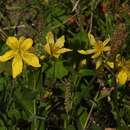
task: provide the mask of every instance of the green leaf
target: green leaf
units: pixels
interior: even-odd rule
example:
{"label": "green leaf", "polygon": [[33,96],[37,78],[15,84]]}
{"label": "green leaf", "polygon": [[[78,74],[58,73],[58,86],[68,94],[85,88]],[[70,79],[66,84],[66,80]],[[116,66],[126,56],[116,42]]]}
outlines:
{"label": "green leaf", "polygon": [[6,127],[0,127],[0,130],[7,130]]}
{"label": "green leaf", "polygon": [[23,87],[22,92],[23,95],[24,93],[24,98],[28,100],[32,100],[35,99],[36,95],[36,93],[31,89]]}
{"label": "green leaf", "polygon": [[8,112],[8,116],[11,118],[15,117],[17,120],[20,119],[20,113],[17,109],[13,109]]}
{"label": "green leaf", "polygon": [[4,123],[2,119],[0,119],[0,126],[4,126]]}
{"label": "green leaf", "polygon": [[78,49],[82,47],[83,48],[87,46],[88,46],[87,35],[86,33],[80,31],[79,33],[73,34],[74,35],[73,38],[70,38],[71,42],[71,43],[73,46],[73,48],[77,50]]}
{"label": "green leaf", "polygon": [[8,80],[3,77],[0,77],[0,90],[1,92],[4,88],[6,84],[7,81]]}
{"label": "green leaf", "polygon": [[80,117],[80,121],[82,125],[83,126],[84,126],[87,118],[88,114],[85,110]]}
{"label": "green leaf", "polygon": [[68,74],[68,71],[64,66],[62,61],[58,60],[58,61],[53,62],[52,67],[47,70],[47,72],[46,72],[48,77],[53,77],[54,78],[61,79]]}
{"label": "green leaf", "polygon": [[91,76],[95,75],[95,71],[94,70],[86,69],[80,69],[79,72],[80,75],[83,76]]}
{"label": "green leaf", "polygon": [[23,117],[25,118],[26,121],[28,118],[28,120],[32,118],[33,110],[33,100],[29,100],[25,95],[24,97],[24,92],[23,94],[20,90],[16,90],[18,91],[15,91],[15,101],[17,105],[17,107],[22,108],[23,112],[23,115],[27,115]]}

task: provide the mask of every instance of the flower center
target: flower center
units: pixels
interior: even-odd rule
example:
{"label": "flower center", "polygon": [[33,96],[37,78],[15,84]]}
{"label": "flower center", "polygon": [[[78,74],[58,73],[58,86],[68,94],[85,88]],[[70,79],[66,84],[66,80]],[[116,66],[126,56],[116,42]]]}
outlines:
{"label": "flower center", "polygon": [[24,51],[24,50],[19,47],[18,49],[17,47],[16,54],[17,55],[23,56],[22,55]]}
{"label": "flower center", "polygon": [[97,43],[95,48],[97,52],[103,52],[103,44],[101,43]]}
{"label": "flower center", "polygon": [[59,49],[59,47],[57,47],[53,44],[54,45],[50,44],[51,52],[52,55],[56,53]]}

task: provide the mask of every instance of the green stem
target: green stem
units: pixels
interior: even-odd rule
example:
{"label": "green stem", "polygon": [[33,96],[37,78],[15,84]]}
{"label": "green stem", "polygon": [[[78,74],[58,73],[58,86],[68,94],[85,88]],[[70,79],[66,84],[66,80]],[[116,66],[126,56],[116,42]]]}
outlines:
{"label": "green stem", "polygon": [[[34,118],[34,130],[37,130],[37,120],[38,119]],[[32,114],[36,115],[36,100],[34,100],[34,113]]]}
{"label": "green stem", "polygon": [[[92,102],[92,105],[88,115],[84,125],[83,129],[86,130],[86,129],[88,125],[89,120],[93,110],[95,105],[95,102]],[[94,99],[96,101],[97,98],[99,94],[99,92],[98,90]]]}
{"label": "green stem", "polygon": [[[33,108],[34,122],[34,130],[38,130],[37,125],[38,127],[37,122],[37,120],[40,119],[44,120],[43,119],[45,120],[45,118],[38,116],[37,115],[36,101],[36,100],[35,98],[33,104]],[[43,63],[42,66],[40,69],[40,71],[37,78],[36,79],[34,74],[33,72],[34,82],[33,89],[35,92],[38,85],[39,81],[41,77],[43,67]]]}
{"label": "green stem", "polygon": [[[33,104],[33,115],[36,115],[36,99],[34,99]],[[34,130],[37,130],[37,120],[38,119],[34,118]],[[34,82],[33,90],[35,91],[36,89],[36,82],[35,77],[33,72]]]}
{"label": "green stem", "polygon": [[95,103],[92,103],[92,105],[89,113],[86,120],[85,124],[83,128],[85,130],[86,129],[91,115],[94,107]]}

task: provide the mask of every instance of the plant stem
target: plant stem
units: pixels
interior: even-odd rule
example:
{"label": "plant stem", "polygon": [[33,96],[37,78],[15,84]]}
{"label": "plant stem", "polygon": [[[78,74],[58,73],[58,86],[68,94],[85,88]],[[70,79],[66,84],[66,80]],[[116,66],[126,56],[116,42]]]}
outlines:
{"label": "plant stem", "polygon": [[[46,120],[45,119],[44,117],[37,116],[37,112],[36,103],[36,99],[34,99],[33,104],[33,109],[34,121],[34,125],[33,123],[34,127],[34,130],[38,130],[40,128],[37,128],[38,124],[37,126],[37,119],[39,119],[44,120],[42,119]],[[42,72],[42,68],[41,66],[40,71],[37,78],[35,78],[35,75],[33,71],[33,75],[34,79],[33,85],[33,89],[35,92],[38,85],[39,81],[41,77]],[[43,67],[43,64],[42,65]]]}
{"label": "plant stem", "polygon": [[92,105],[88,115],[84,126],[83,129],[85,130],[87,126],[89,120],[94,107],[95,103],[92,103]]}
{"label": "plant stem", "polygon": [[[34,99],[33,105],[34,109],[34,113],[32,114],[36,115],[36,99]],[[37,119],[35,117],[34,119],[34,130],[37,130],[37,126],[36,128],[37,123]]]}
{"label": "plant stem", "polygon": [[[86,121],[85,122],[85,126],[84,124],[83,130],[86,130],[90,117],[94,108],[95,104],[96,103],[94,102],[92,102],[92,105],[88,115]],[[99,91],[97,91],[96,96],[95,95],[94,99],[96,102],[97,96],[98,98]]]}
{"label": "plant stem", "polygon": [[[33,114],[36,115],[36,99],[34,99],[33,104]],[[37,130],[37,120],[38,119],[34,118],[34,130]],[[34,84],[33,88],[34,92],[36,88],[37,83],[36,85],[36,80],[35,79],[34,72],[33,74],[34,80]]]}
{"label": "plant stem", "polygon": [[91,11],[90,23],[89,32],[93,31],[92,30],[93,20],[93,12]]}

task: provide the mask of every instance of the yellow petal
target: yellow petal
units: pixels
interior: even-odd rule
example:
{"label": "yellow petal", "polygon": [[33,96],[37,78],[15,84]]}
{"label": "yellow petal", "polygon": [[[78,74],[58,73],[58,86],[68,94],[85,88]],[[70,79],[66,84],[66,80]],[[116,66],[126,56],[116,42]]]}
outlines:
{"label": "yellow petal", "polygon": [[124,85],[126,83],[127,79],[128,75],[127,77],[127,72],[123,70],[121,70],[118,74],[116,78],[117,83],[121,85]]}
{"label": "yellow petal", "polygon": [[107,46],[103,48],[103,51],[110,51],[112,49],[108,46]]}
{"label": "yellow petal", "polygon": [[96,43],[96,41],[94,37],[91,33],[88,33],[88,37],[91,45],[95,45]]}
{"label": "yellow petal", "polygon": [[111,38],[107,38],[103,43],[103,46],[105,46],[109,43],[110,39]]}
{"label": "yellow petal", "polygon": [[91,49],[89,50],[78,50],[78,53],[85,55],[91,54],[95,52],[95,49]]}
{"label": "yellow petal", "polygon": [[33,43],[33,40],[30,38],[25,39],[20,45],[20,48],[24,50],[27,50],[31,48]]}
{"label": "yellow petal", "polygon": [[24,36],[21,36],[19,39],[19,46],[26,38]]}
{"label": "yellow petal", "polygon": [[7,61],[14,57],[14,55],[17,53],[13,50],[9,50],[11,51],[7,51],[4,55],[0,56],[0,61],[3,62]]}
{"label": "yellow petal", "polygon": [[19,43],[17,38],[13,36],[11,36],[7,38],[6,43],[11,49],[17,49],[19,47]]}
{"label": "yellow petal", "polygon": [[48,32],[46,37],[47,43],[52,44],[54,44],[54,36],[52,32]]}
{"label": "yellow petal", "polygon": [[86,54],[91,54],[95,53],[95,49],[89,49],[91,50],[86,50]]}
{"label": "yellow petal", "polygon": [[93,55],[92,56],[93,60],[94,59],[100,56],[101,54],[101,52],[98,52]]}
{"label": "yellow petal", "polygon": [[51,51],[50,44],[48,42],[45,46],[44,44],[44,50],[50,55],[51,55]]}
{"label": "yellow petal", "polygon": [[102,60],[100,58],[96,63],[96,69],[97,69],[101,66],[102,62]]}
{"label": "yellow petal", "polygon": [[65,38],[64,36],[60,36],[62,37],[58,38],[55,44],[55,47],[62,48],[64,46]]}
{"label": "yellow petal", "polygon": [[71,51],[73,51],[71,49],[67,48],[62,48],[57,51],[56,52],[56,53],[61,54]]}
{"label": "yellow petal", "polygon": [[40,67],[42,65],[39,64],[39,60],[37,56],[33,54],[28,52],[24,52],[22,55],[22,57],[26,64],[27,63],[29,65],[30,65],[34,67]]}
{"label": "yellow petal", "polygon": [[72,51],[71,49],[66,48],[62,48],[58,50],[54,53],[53,54],[54,57],[59,58],[60,55],[67,52]]}
{"label": "yellow petal", "polygon": [[78,50],[78,53],[85,55],[86,55],[86,51],[84,50]]}
{"label": "yellow petal", "polygon": [[60,54],[55,53],[55,54],[52,55],[56,58],[59,58]]}
{"label": "yellow petal", "polygon": [[39,57],[42,61],[43,60],[45,59],[45,56],[43,55]]}
{"label": "yellow petal", "polygon": [[127,80],[130,80],[130,71],[128,71],[127,74]]}
{"label": "yellow petal", "polygon": [[15,77],[17,76],[21,73],[23,68],[23,64],[22,59],[20,55],[16,55],[13,60],[12,64],[12,68],[13,78],[17,78]]}
{"label": "yellow petal", "polygon": [[114,67],[114,63],[113,62],[109,62],[108,60],[107,64],[109,67],[113,69]]}

